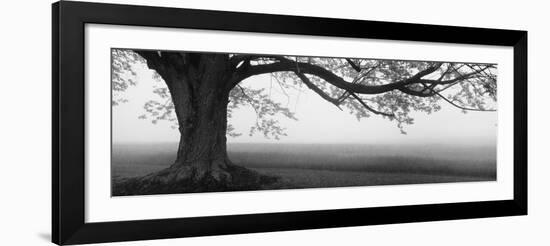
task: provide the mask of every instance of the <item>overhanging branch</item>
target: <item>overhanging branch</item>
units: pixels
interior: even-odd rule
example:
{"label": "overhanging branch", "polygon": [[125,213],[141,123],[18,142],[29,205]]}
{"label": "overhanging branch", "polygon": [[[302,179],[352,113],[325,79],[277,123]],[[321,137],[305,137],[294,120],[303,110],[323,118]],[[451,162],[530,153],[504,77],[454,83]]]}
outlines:
{"label": "overhanging branch", "polygon": [[439,96],[439,97],[443,99],[447,102],[455,107],[456,107],[463,110],[470,111],[475,111],[490,112],[494,112],[498,110],[494,109],[483,109],[469,108],[461,106],[455,103],[438,92],[435,92],[435,94]]}
{"label": "overhanging branch", "polygon": [[406,85],[416,83],[423,77],[436,71],[442,64],[438,64],[429,67],[408,78],[392,83],[380,85],[373,85],[355,84],[347,81],[328,70],[317,65],[308,63],[291,61],[283,57],[276,57],[280,61],[273,63],[253,66],[249,67],[247,71],[233,81],[234,85],[247,78],[256,75],[269,73],[289,71],[298,72],[296,67],[299,67],[301,73],[314,75],[339,88],[359,94],[379,94],[401,88]]}
{"label": "overhanging branch", "polygon": [[348,58],[346,58],[346,60],[350,65],[356,72],[361,72],[362,69],[350,59]]}
{"label": "overhanging branch", "polygon": [[439,96],[441,98],[450,104],[460,109],[470,111],[476,111],[491,112],[498,111],[495,109],[482,109],[470,108],[458,105],[451,100],[442,95],[440,92],[434,90],[433,87],[429,87],[426,84],[422,83],[422,84],[425,88],[426,89],[430,90],[430,94]]}
{"label": "overhanging branch", "polygon": [[350,92],[350,95],[353,97],[368,110],[378,115],[381,115],[389,117],[395,117],[395,115],[394,114],[382,112],[374,109],[369,106],[356,94],[352,92]]}
{"label": "overhanging branch", "polygon": [[294,72],[303,82],[306,86],[327,101],[333,104],[341,110],[340,105],[339,99],[333,98],[327,94],[321,89],[311,82],[307,76],[302,73],[298,72]]}

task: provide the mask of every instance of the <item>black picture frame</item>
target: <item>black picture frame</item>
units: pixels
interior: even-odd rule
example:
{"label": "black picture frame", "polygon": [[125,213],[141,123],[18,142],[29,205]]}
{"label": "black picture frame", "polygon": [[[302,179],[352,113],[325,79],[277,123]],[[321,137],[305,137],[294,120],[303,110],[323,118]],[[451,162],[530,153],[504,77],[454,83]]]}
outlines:
{"label": "black picture frame", "polygon": [[[527,32],[523,31],[413,24],[342,19],[244,13],[123,5],[62,1],[53,4],[52,9],[52,161],[52,241],[60,245],[199,236],[309,229],[414,222],[523,215],[527,215]],[[93,23],[138,26],[182,28],[322,36],[450,43],[492,45],[513,47],[514,119],[514,195],[512,200],[503,200],[438,204],[327,210],[165,219],[92,223],[85,223],[84,217],[85,177],[84,154],[85,145],[84,58],[85,23]]]}

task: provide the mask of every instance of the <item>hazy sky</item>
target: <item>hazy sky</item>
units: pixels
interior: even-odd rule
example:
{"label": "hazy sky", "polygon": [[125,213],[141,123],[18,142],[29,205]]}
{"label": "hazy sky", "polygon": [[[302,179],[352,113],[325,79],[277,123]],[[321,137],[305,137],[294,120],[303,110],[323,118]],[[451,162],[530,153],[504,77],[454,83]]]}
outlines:
{"label": "hazy sky", "polygon": [[[411,113],[416,122],[411,125],[405,125],[406,135],[401,134],[395,123],[376,115],[358,121],[355,116],[346,111],[341,111],[334,106],[303,86],[301,92],[290,90],[285,90],[290,95],[290,99],[285,96],[276,82],[271,80],[269,75],[262,75],[247,79],[241,84],[257,88],[265,88],[274,100],[280,102],[296,113],[297,121],[287,119],[282,117],[280,121],[282,126],[287,128],[286,132],[289,136],[284,136],[279,140],[267,139],[261,134],[248,136],[249,128],[255,123],[255,114],[251,107],[245,106],[234,112],[230,122],[242,136],[234,138],[228,137],[228,142],[296,143],[485,143],[495,143],[497,130],[497,112],[477,112],[471,111],[465,114],[458,109],[441,101],[442,110],[430,115],[420,112]],[[138,85],[128,88],[123,95],[129,102],[112,107],[112,130],[113,142],[175,142],[179,140],[179,131],[171,128],[172,122],[160,122],[153,125],[149,119],[137,119],[145,112],[143,106],[146,101],[159,97],[152,93],[153,86],[159,87],[165,85],[152,79],[152,72],[143,63],[135,67]]]}

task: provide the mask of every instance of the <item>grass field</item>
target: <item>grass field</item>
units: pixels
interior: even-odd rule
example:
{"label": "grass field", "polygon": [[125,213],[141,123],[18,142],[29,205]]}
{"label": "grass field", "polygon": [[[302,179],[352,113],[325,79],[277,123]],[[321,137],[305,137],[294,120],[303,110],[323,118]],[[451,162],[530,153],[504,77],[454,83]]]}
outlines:
{"label": "grass field", "polygon": [[[235,164],[246,167],[271,176],[279,176],[282,184],[273,188],[301,188],[355,186],[454,182],[481,181],[491,181],[496,180],[496,146],[449,145],[445,144],[421,145],[382,145],[324,144],[255,144],[234,143],[228,145],[229,157]],[[114,144],[112,154],[112,174],[113,178],[141,176],[167,167],[174,161],[177,143],[162,143],[160,144]]]}

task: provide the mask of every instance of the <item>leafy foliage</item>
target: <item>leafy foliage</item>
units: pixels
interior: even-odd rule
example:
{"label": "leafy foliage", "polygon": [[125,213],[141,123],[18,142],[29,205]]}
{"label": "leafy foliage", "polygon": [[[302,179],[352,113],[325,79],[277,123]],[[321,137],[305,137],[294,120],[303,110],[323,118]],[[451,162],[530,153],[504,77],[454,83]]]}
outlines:
{"label": "leafy foliage", "polygon": [[140,56],[133,52],[129,50],[117,49],[111,49],[111,86],[113,94],[112,101],[113,106],[120,104],[128,101],[122,97],[121,93],[126,90],[130,86],[135,86],[137,82],[135,81],[136,72],[132,69],[132,65],[139,61],[145,61]]}
{"label": "leafy foliage", "polygon": [[[256,67],[275,64],[283,62],[295,64],[295,67],[270,73],[272,77],[283,90],[303,88],[304,84],[332,104],[342,110],[354,115],[359,120],[370,117],[375,114],[395,122],[400,131],[405,135],[404,126],[415,123],[410,112],[424,112],[428,114],[439,111],[442,103],[448,103],[465,112],[472,110],[479,111],[496,111],[497,89],[496,64],[474,64],[447,62],[412,61],[344,58],[331,58],[319,57],[242,55],[228,54],[229,60],[241,56],[246,57],[236,65],[236,70],[246,67]],[[261,134],[267,138],[278,139],[285,135],[285,128],[279,125],[278,117],[282,116],[290,119],[297,120],[294,114],[290,109],[275,101],[262,89],[256,89],[237,84],[230,92],[227,111],[229,120],[235,110],[242,107],[250,107],[256,114],[255,124],[250,128],[249,135]],[[112,49],[112,74],[113,105],[124,102],[121,92],[136,84],[135,73],[132,68],[136,64],[148,62],[131,50]],[[174,113],[174,106],[168,89],[164,83],[160,83],[153,91],[161,100],[148,100],[144,106],[145,113],[138,118],[149,119],[154,123],[163,120],[172,121],[177,128],[177,120]],[[346,87],[338,86],[315,74],[302,72],[301,64],[314,65],[342,79],[348,84],[367,86],[380,86],[401,83],[399,87],[378,93],[370,94],[360,94]],[[227,128],[229,136],[236,137],[243,134],[236,132],[234,126],[229,123]],[[424,73],[411,83],[402,83],[422,73]],[[153,73],[156,81],[162,81],[158,73]]]}
{"label": "leafy foliage", "polygon": [[[228,106],[228,111],[229,115],[235,109],[247,104],[253,109],[256,114],[256,123],[250,128],[249,135],[251,136],[256,133],[261,133],[264,137],[269,138],[271,137],[277,139],[281,136],[286,136],[285,129],[279,125],[279,122],[275,116],[280,115],[290,119],[297,120],[293,112],[279,103],[272,100],[270,96],[266,93],[264,89],[256,89],[245,87],[239,85],[230,91],[230,102]],[[233,131],[229,136],[237,136]]]}
{"label": "leafy foliage", "polygon": [[[425,93],[420,95],[414,95],[398,90],[393,90],[380,94],[359,96],[360,100],[351,96],[348,91],[328,83],[319,77],[308,75],[308,79],[317,87],[321,89],[332,98],[338,101],[338,106],[345,108],[359,120],[369,117],[373,114],[380,114],[391,121],[395,122],[400,131],[405,134],[404,125],[413,124],[414,120],[409,113],[416,111],[424,112],[430,114],[441,109],[440,103],[443,97],[460,106],[463,113],[469,109],[490,110],[496,107],[496,78],[494,65],[478,64],[438,63],[434,62],[360,59],[328,58],[295,57],[288,56],[284,58],[300,62],[305,62],[320,66],[347,80],[351,83],[371,86],[389,84],[409,78],[419,72],[438,65],[438,70],[426,78],[439,79],[449,81],[463,77],[467,74],[480,72],[474,76],[469,76],[463,79],[459,79],[455,83],[443,85],[436,85],[428,89],[424,84],[413,84],[406,86],[409,90]],[[294,84],[301,83],[295,72],[281,72],[272,74],[283,84]],[[447,96],[437,95],[444,92],[448,92]],[[490,69],[481,70],[489,65]],[[357,67],[350,66],[350,61]],[[370,105],[368,109],[365,104]]]}

